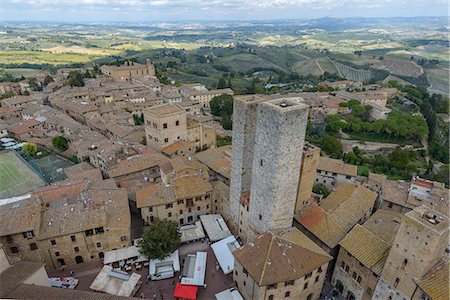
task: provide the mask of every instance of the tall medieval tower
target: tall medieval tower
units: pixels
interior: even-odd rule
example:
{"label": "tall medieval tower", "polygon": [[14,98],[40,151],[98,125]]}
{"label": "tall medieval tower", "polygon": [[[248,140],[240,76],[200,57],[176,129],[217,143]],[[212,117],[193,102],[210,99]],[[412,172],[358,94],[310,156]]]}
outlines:
{"label": "tall medieval tower", "polygon": [[270,230],[291,227],[295,209],[304,142],[308,113],[308,106],[302,103],[300,98],[279,98],[265,101],[260,97],[247,97],[235,100],[233,127],[233,139],[232,172],[230,196],[230,212],[236,226],[239,227],[242,209],[239,213],[239,207],[242,203],[242,196],[249,192],[248,211],[248,227],[241,233],[249,242],[258,235]]}

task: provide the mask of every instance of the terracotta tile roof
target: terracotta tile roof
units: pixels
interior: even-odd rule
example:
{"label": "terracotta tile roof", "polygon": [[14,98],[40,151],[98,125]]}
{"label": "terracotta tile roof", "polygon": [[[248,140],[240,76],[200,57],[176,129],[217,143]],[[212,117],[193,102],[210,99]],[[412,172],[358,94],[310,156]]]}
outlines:
{"label": "terracotta tile roof", "polygon": [[403,218],[404,214],[390,210],[378,209],[369,219],[364,222],[363,226],[368,230],[382,239],[388,243],[392,243],[396,236],[398,229]]}
{"label": "terracotta tile roof", "polygon": [[163,183],[153,184],[136,192],[136,199],[137,207],[139,208],[151,206],[168,204],[180,199],[190,198],[203,195],[213,190],[210,183],[199,175],[190,175],[177,178],[171,179],[170,185],[166,185]]}
{"label": "terracotta tile roof", "polygon": [[130,220],[127,194],[125,190],[117,188],[113,180],[106,180],[95,182],[62,182],[53,186],[43,188],[31,193],[31,198],[6,204],[0,206],[0,236],[9,235],[33,230],[39,240],[83,231],[89,229],[105,226],[114,228],[130,226]]}
{"label": "terracotta tile roof", "polygon": [[108,173],[111,178],[113,178],[138,172],[146,170],[153,167],[158,166],[167,159],[163,155],[156,153],[144,153],[129,157],[126,159],[118,161],[112,168],[108,170]]}
{"label": "terracotta tile roof", "polygon": [[202,151],[195,154],[194,157],[206,165],[215,172],[229,179],[231,171],[231,146],[224,146],[217,148],[211,148],[205,151]]}
{"label": "terracotta tile roof", "polygon": [[380,275],[382,268],[378,268],[379,262],[386,259],[391,245],[364,227],[358,224],[355,225],[355,226],[340,243],[341,246],[355,257],[360,262],[365,266]]}
{"label": "terracotta tile roof", "polygon": [[31,131],[33,126],[34,126],[40,123],[34,119],[30,119],[21,122],[17,124],[15,124],[8,128],[8,131],[14,134],[18,135],[26,133]]}
{"label": "terracotta tile roof", "polygon": [[156,205],[156,203],[161,197],[161,188],[162,190],[161,184],[157,183],[158,184],[153,184],[136,192],[136,202],[137,208],[139,208]]}
{"label": "terracotta tile roof", "polygon": [[372,186],[376,185],[376,188],[381,189],[382,196],[384,201],[392,202],[399,205],[413,209],[415,207],[407,203],[406,204],[410,185],[408,182],[402,181],[388,180],[386,176],[381,174],[369,173],[368,180],[369,178],[368,184]]}
{"label": "terracotta tile roof", "polygon": [[210,183],[201,176],[186,176],[175,179],[171,181],[171,186],[174,190],[176,199],[181,199],[193,197],[203,195],[207,193],[212,191],[212,187]]}
{"label": "terracotta tile roof", "polygon": [[167,146],[162,149],[162,152],[168,156],[170,156],[177,153],[180,150],[188,148],[195,149],[195,145],[196,144],[183,141],[177,141]]}
{"label": "terracotta tile roof", "polygon": [[36,299],[55,300],[59,300],[63,299],[68,300],[115,300],[136,299],[138,298],[124,297],[96,292],[77,290],[50,287],[31,285],[26,284],[22,284],[6,296],[6,297],[14,299]]}
{"label": "terracotta tile roof", "polygon": [[130,220],[127,194],[125,190],[117,188],[113,180],[106,180],[97,182],[89,183],[86,181],[79,183],[70,183],[66,185],[50,187],[41,192],[33,193],[33,198],[37,199],[42,202],[42,206],[40,228],[38,239],[44,239],[79,232],[94,228],[107,226],[116,227],[125,227],[130,226]]}
{"label": "terracotta tile roof", "polygon": [[324,157],[320,157],[319,162],[317,169],[318,170],[327,171],[333,173],[341,174],[355,177],[357,174],[357,167],[353,165],[346,164],[341,160]]}
{"label": "terracotta tile roof", "polygon": [[0,236],[11,235],[29,231],[33,231],[37,232],[39,228],[40,211],[40,207],[39,203],[30,198],[28,199],[22,200],[14,202],[8,204],[0,205]]}
{"label": "terracotta tile roof", "polygon": [[8,294],[15,289],[30,277],[35,274],[38,270],[44,266],[42,263],[29,262],[23,261],[19,261],[19,262],[11,266],[2,272],[0,274],[0,297],[2,298],[7,297]]}
{"label": "terracotta tile roof", "polygon": [[209,177],[208,171],[208,167],[199,161],[190,157],[176,157],[171,160],[171,164],[173,168],[173,172],[178,176],[182,176],[190,174],[193,175],[201,175],[206,179],[210,178]]}
{"label": "terracotta tile roof", "polygon": [[448,257],[440,260],[437,264],[426,273],[418,284],[421,289],[430,297],[434,300],[449,300],[449,264]]}
{"label": "terracotta tile roof", "polygon": [[330,248],[334,248],[345,236],[346,232],[336,221],[333,217],[329,215],[320,207],[315,203],[310,203],[301,210],[295,215],[295,220],[303,226],[320,240],[324,243]]}
{"label": "terracotta tile roof", "polygon": [[430,189],[433,187],[433,182],[428,180],[417,177],[415,177],[411,183],[417,185]]}
{"label": "terracotta tile roof", "polygon": [[160,169],[162,173],[167,174],[168,174],[173,171],[173,167],[171,161],[169,160],[166,161],[160,164]]}
{"label": "terracotta tile roof", "polygon": [[[164,115],[176,113],[181,113],[185,112],[185,110],[175,104],[161,104],[163,105],[154,106],[147,109],[147,112],[158,115]],[[181,97],[181,95],[177,96],[180,97]]]}
{"label": "terracotta tile roof", "polygon": [[374,205],[377,195],[376,193],[364,187],[350,184],[346,184],[338,187],[335,192],[331,193],[326,199],[322,200],[320,207],[316,204],[312,203],[303,208],[295,217],[297,221],[329,247],[333,248],[344,238],[346,234]]}
{"label": "terracotta tile roof", "polygon": [[254,280],[261,286],[298,279],[329,262],[333,258],[324,251],[305,235],[295,228],[291,228],[272,232],[268,232],[255,239],[253,243],[249,243],[232,253],[237,260],[249,273]]}

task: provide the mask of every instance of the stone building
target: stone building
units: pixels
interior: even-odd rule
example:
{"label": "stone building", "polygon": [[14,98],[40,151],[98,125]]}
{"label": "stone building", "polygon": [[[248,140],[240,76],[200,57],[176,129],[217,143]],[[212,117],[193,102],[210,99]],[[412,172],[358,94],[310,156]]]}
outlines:
{"label": "stone building", "polygon": [[229,220],[232,219],[230,215],[230,186],[231,158],[231,145],[221,146],[223,147],[213,148],[199,152],[194,155],[195,159],[201,162],[207,166],[209,170],[209,174],[210,182],[213,188],[213,209],[214,213],[221,214],[229,226]]}
{"label": "stone building", "polygon": [[268,232],[254,239],[254,243],[248,243],[233,253],[235,260],[233,279],[244,299],[248,300],[253,299],[257,300],[262,299],[266,300],[283,299],[298,299],[313,300],[319,298],[322,288],[328,263],[332,258],[307,237],[295,228],[284,229]]}
{"label": "stone building", "polygon": [[385,210],[393,211],[403,213],[409,212],[415,207],[408,203],[407,202],[410,184],[402,180],[388,180],[386,176],[381,174],[369,173],[368,178],[367,187],[378,193],[382,202],[380,207]]}
{"label": "stone building", "polygon": [[[233,139],[233,151],[230,205],[231,211],[230,215],[234,217],[235,231],[246,240],[251,241],[257,236],[267,231],[274,229],[291,227],[294,213],[301,166],[304,139],[308,114],[308,107],[302,103],[300,98],[281,98],[265,101],[257,97],[245,97],[237,100],[235,104]],[[240,213],[241,197],[249,191],[248,222],[248,228],[240,228]]]}
{"label": "stone building", "polygon": [[295,211],[299,210],[310,200],[314,183],[314,179],[317,171],[317,167],[319,162],[320,156],[320,148],[306,142],[303,151],[302,161],[301,165],[297,196]]}
{"label": "stone building", "polygon": [[251,95],[249,96],[238,96],[234,98],[233,121],[232,141],[233,139],[232,150],[231,175],[230,182],[230,217],[229,224],[232,231],[236,233],[239,231],[239,221],[240,201],[241,195],[250,192],[250,188],[252,172],[252,167],[255,143],[257,107],[258,103],[261,103],[266,100],[260,95]]}
{"label": "stone building", "polygon": [[107,173],[108,177],[114,179],[118,183],[125,180],[134,179],[141,179],[147,181],[158,181],[160,177],[159,169],[159,165],[164,162],[168,160],[167,158],[154,150],[150,149],[142,153],[130,156],[122,159],[118,159],[107,168]]}
{"label": "stone building", "polygon": [[117,188],[113,180],[95,181],[84,180],[76,181],[77,180],[39,189],[24,197],[11,199],[0,206],[0,243],[4,244],[8,258],[12,261],[20,259],[36,262],[44,262],[48,268],[56,268],[61,265],[71,265],[101,259],[104,252],[130,245],[131,239],[130,230],[131,222],[127,194],[125,190]]}
{"label": "stone building", "polygon": [[363,224],[371,215],[378,194],[364,187],[351,184],[346,184],[340,186],[318,205],[314,202],[309,203],[298,212],[295,216],[295,226],[298,228],[326,251],[334,257],[338,257],[339,243],[353,227],[358,223]]}
{"label": "stone building", "polygon": [[[216,128],[205,125],[193,119],[187,117],[187,112],[179,106],[174,104],[162,104],[164,105],[155,106],[144,110],[145,129],[146,141],[148,145],[158,150],[164,150],[164,153],[168,153],[168,157],[177,156],[183,151],[183,154],[194,152],[197,150],[216,145]],[[186,151],[189,147],[190,150]]]}
{"label": "stone building", "polygon": [[216,129],[213,127],[204,125],[197,121],[193,119],[187,118],[187,141],[194,143],[197,150],[199,150],[212,147],[216,145]]}
{"label": "stone building", "polygon": [[362,225],[356,224],[355,226],[340,243],[340,248],[333,274],[331,282],[333,286],[337,289],[339,293],[348,299],[372,299],[373,293],[377,284],[387,258],[391,246],[401,222],[403,215],[398,212],[379,210]]}
{"label": "stone building", "polygon": [[130,61],[126,61],[123,65],[117,66],[104,65],[100,67],[101,71],[106,75],[110,77],[116,81],[130,81],[134,78],[145,77],[145,76],[154,77],[156,76],[154,64],[153,66],[148,59],[146,64],[142,64]]}
{"label": "stone building", "polygon": [[189,158],[179,157],[169,162],[161,164],[162,183],[154,184],[140,190],[136,194],[136,203],[141,212],[141,214],[144,224],[150,224],[157,219],[165,219],[174,221],[182,225],[195,222],[199,219],[200,215],[206,214],[212,212],[212,187],[208,180],[209,176],[208,171],[206,166],[199,162]]}
{"label": "stone building", "polygon": [[227,88],[226,89],[208,90],[204,85],[200,84],[186,84],[181,86],[179,90],[181,95],[185,98],[198,106],[199,106],[200,110],[210,110],[210,103],[213,98],[225,94],[230,95],[234,95],[234,93],[231,89]]}
{"label": "stone building", "polygon": [[[424,205],[422,205],[409,212],[405,215],[392,245],[379,281],[376,287],[373,299],[411,299],[414,295],[422,278],[444,255],[448,255],[445,251],[448,245],[449,222],[448,217]],[[442,289],[446,289],[443,285]]]}
{"label": "stone building", "polygon": [[411,182],[406,182],[402,180],[388,180],[385,175],[369,173],[367,184],[369,188],[379,193],[382,201],[381,208],[404,213],[408,212],[421,205],[425,205],[442,213],[447,213],[449,205],[448,198],[448,194],[449,190],[446,188],[444,183],[423,179],[419,177],[413,177]]}
{"label": "stone building", "polygon": [[356,179],[357,173],[357,167],[353,165],[346,164],[341,160],[324,157],[320,157],[319,162],[317,167],[317,171],[315,179],[315,183],[324,185],[331,190],[336,187],[342,184],[350,183],[354,183]]}
{"label": "stone building", "polygon": [[447,300],[449,299],[449,260],[448,256],[445,256],[437,262],[424,276],[417,281],[418,287],[415,292],[412,298],[414,300],[432,299],[434,300],[438,299]]}
{"label": "stone building", "polygon": [[152,107],[144,110],[144,118],[146,138],[147,145],[150,145],[158,150],[178,141],[187,141],[187,119],[185,110],[174,104],[163,104],[163,105]]}

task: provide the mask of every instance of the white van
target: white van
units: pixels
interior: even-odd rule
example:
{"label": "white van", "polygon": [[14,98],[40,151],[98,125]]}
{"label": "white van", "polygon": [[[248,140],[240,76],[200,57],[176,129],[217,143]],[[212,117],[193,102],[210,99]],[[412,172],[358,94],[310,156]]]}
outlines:
{"label": "white van", "polygon": [[159,263],[155,263],[155,272],[151,274],[150,275],[150,279],[153,280],[161,280],[165,279],[172,278],[175,276],[175,271],[173,267],[173,263],[171,262],[163,262]]}
{"label": "white van", "polygon": [[178,250],[177,250],[162,260],[150,260],[149,265],[149,278],[152,280],[161,280],[170,278],[174,278],[176,272],[180,271],[179,257]]}

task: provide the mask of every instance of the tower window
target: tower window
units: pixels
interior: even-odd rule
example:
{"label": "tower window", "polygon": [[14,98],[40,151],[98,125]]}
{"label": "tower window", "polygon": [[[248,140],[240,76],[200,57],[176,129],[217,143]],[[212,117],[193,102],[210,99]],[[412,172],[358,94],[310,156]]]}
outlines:
{"label": "tower window", "polygon": [[405,258],[402,264],[401,269],[404,270],[408,262],[407,258],[406,260]]}
{"label": "tower window", "polygon": [[395,280],[394,287],[396,288],[397,287],[400,280],[401,279],[397,278]]}
{"label": "tower window", "polygon": [[259,215],[259,220],[262,220],[262,215]]}
{"label": "tower window", "polygon": [[263,161],[264,160],[260,159],[260,164],[261,168],[263,165]]}

